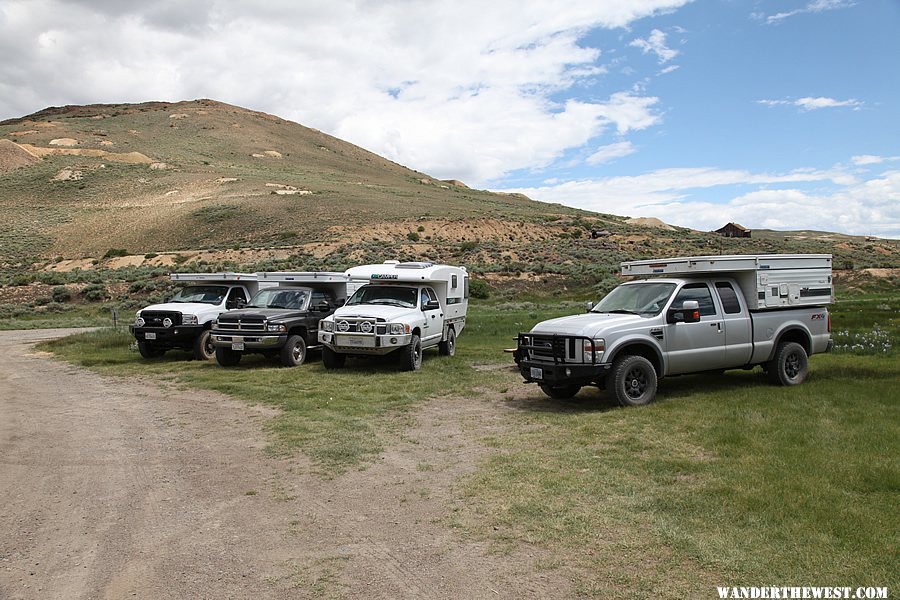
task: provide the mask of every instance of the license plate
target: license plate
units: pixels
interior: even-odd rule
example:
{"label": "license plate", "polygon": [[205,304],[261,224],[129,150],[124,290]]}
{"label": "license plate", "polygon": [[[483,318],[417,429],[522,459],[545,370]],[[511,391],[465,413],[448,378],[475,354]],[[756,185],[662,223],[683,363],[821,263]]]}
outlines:
{"label": "license plate", "polygon": [[233,342],[231,345],[231,349],[235,351],[242,351],[246,348],[245,347],[243,342]]}
{"label": "license plate", "polygon": [[145,340],[155,340],[156,338],[156,333],[154,332],[146,332],[145,335]]}
{"label": "license plate", "polygon": [[542,379],[543,377],[543,373],[541,368],[530,367],[530,374],[531,378],[536,379]]}
{"label": "license plate", "polygon": [[363,338],[359,337],[354,337],[348,336],[343,339],[343,344],[350,346],[363,346],[364,342]]}

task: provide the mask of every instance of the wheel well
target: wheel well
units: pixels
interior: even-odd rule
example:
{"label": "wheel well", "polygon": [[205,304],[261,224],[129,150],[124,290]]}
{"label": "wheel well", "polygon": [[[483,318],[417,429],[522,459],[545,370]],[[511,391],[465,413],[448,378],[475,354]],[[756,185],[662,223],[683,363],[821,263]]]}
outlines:
{"label": "wheel well", "polygon": [[660,357],[655,349],[647,344],[639,343],[632,343],[617,349],[613,357],[612,362],[620,356],[631,355],[641,356],[647,359],[653,366],[658,376],[660,376],[662,371],[662,366]]}
{"label": "wheel well", "polygon": [[795,342],[801,345],[805,350],[808,356],[811,352],[811,340],[808,334],[801,329],[794,328],[786,331],[781,334],[776,343],[773,350],[777,349],[780,344],[790,342]]}
{"label": "wheel well", "polygon": [[419,328],[417,327],[413,329],[412,334],[415,335],[417,335],[421,340],[421,332]]}

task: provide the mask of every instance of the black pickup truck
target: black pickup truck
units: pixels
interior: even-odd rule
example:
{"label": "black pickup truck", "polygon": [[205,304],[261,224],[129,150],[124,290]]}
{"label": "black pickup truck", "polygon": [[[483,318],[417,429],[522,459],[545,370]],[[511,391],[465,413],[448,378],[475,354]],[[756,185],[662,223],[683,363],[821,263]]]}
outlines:
{"label": "black pickup truck", "polygon": [[310,287],[293,286],[269,288],[259,291],[243,308],[222,313],[212,327],[212,341],[216,348],[216,361],[223,366],[233,366],[239,363],[244,353],[260,353],[273,358],[277,357],[283,366],[298,366],[305,362],[308,350],[317,348],[317,333],[319,320],[332,314],[342,300],[335,297],[333,290]]}

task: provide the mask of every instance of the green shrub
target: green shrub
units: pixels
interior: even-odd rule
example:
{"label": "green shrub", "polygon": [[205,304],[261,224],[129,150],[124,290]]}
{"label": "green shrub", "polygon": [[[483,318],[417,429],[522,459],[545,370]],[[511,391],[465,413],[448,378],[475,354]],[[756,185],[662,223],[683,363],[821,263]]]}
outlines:
{"label": "green shrub", "polygon": [[420,240],[420,235],[416,232],[409,232],[407,235],[407,239],[411,241],[416,242]]}
{"label": "green shrub", "polygon": [[151,259],[155,258],[159,255],[158,254],[154,252],[151,252],[144,255],[144,258],[148,260]]}
{"label": "green shrub", "polygon": [[418,232],[423,232],[425,231],[425,227],[423,225],[419,225],[417,229]]}
{"label": "green shrub", "polygon": [[83,289],[82,292],[83,297],[88,301],[93,302],[105,300],[108,296],[106,288],[103,284],[90,284]]}
{"label": "green shrub", "polygon": [[470,279],[469,286],[470,297],[477,299],[488,299],[491,294],[492,288],[486,281],[478,279]]}
{"label": "green shrub", "polygon": [[72,299],[72,295],[68,288],[64,286],[57,286],[53,288],[51,295],[53,302],[60,303],[67,302]]}
{"label": "green shrub", "polygon": [[459,249],[464,252],[473,250],[478,247],[478,243],[474,241],[464,241],[459,244]]}
{"label": "green shrub", "polygon": [[105,259],[127,256],[129,252],[125,249],[119,248],[110,248],[105,253],[102,258]]}

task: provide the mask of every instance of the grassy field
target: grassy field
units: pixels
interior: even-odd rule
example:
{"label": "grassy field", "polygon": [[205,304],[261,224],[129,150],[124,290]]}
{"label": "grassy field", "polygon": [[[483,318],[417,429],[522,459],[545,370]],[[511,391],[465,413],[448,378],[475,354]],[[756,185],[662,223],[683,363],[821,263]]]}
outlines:
{"label": "grassy field", "polygon": [[841,346],[835,354],[812,357],[809,381],[796,388],[772,388],[759,372],[730,372],[718,377],[690,376],[663,380],[657,402],[642,409],[621,409],[603,393],[587,389],[570,401],[551,401],[508,370],[482,371],[477,367],[511,361],[501,350],[514,345],[514,334],[547,317],[578,312],[578,304],[481,303],[470,309],[470,322],[453,359],[428,353],[421,372],[404,374],[389,364],[357,361],[340,373],[325,372],[318,363],[287,370],[253,359],[232,370],[185,360],[186,356],[175,352],[158,361],[144,361],[128,349],[128,334],[106,330],[45,345],[64,358],[107,374],[162,378],[280,408],[282,414],[270,421],[272,452],[304,452],[324,477],[349,468],[366,468],[405,425],[409,409],[450,396],[492,398],[505,425],[477,442],[487,448],[478,470],[461,482],[459,498],[445,520],[462,535],[485,539],[498,553],[529,543],[550,553],[547,569],[562,569],[585,597],[713,597],[715,585],[872,585],[897,590],[898,526],[900,519],[900,364],[897,360],[899,299],[885,293],[840,302],[834,308],[834,329]]}

